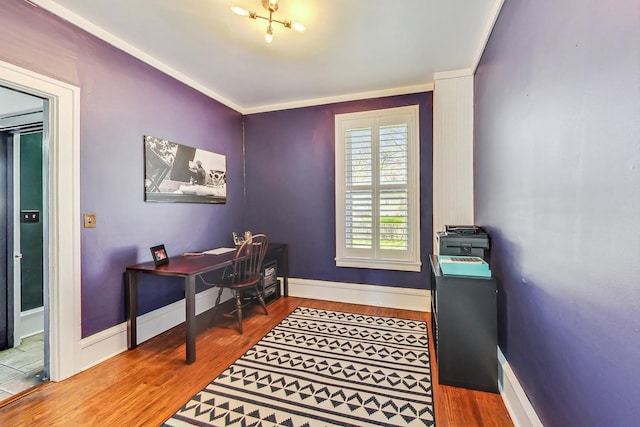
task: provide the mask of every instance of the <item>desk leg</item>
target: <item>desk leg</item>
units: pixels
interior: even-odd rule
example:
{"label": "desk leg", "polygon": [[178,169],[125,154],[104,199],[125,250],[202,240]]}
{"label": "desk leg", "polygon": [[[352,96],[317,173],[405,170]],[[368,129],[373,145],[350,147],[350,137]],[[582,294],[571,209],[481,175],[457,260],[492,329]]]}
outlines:
{"label": "desk leg", "polygon": [[284,297],[288,297],[288,284],[289,270],[288,249],[288,245],[284,245],[282,253],[283,277]]}
{"label": "desk leg", "polygon": [[190,275],[185,278],[185,289],[186,311],[186,364],[192,364],[196,359],[196,345],[195,341],[196,335],[196,318],[195,295],[195,275]]}
{"label": "desk leg", "polygon": [[125,302],[126,300],[127,331],[127,341],[128,349],[133,349],[137,347],[137,273],[133,271],[126,271]]}

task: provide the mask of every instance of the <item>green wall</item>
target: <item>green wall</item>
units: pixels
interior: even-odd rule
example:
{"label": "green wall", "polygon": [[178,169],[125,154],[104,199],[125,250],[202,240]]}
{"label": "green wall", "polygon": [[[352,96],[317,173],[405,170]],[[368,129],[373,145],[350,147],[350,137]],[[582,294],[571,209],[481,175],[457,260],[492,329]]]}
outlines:
{"label": "green wall", "polygon": [[43,219],[42,215],[43,203],[42,149],[42,132],[21,135],[20,150],[20,195],[21,203],[20,210],[36,210],[40,212],[40,221],[33,223],[21,223],[21,253],[23,253],[21,279],[21,311],[28,310],[43,306]]}

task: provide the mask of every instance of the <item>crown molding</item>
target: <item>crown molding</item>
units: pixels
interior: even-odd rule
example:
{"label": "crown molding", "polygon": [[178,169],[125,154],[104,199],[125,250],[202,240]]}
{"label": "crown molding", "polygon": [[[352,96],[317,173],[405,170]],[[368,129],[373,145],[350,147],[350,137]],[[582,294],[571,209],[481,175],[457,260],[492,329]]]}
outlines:
{"label": "crown molding", "polygon": [[[121,39],[93,23],[61,6],[52,0],[24,0],[34,6],[39,7],[63,19],[120,50],[138,59],[213,99],[244,115],[265,112],[307,107],[342,102],[431,91],[434,87],[433,82],[410,86],[393,88],[311,99],[256,106],[242,106],[222,96],[205,85],[176,70],[149,54]],[[499,0],[501,5],[503,0]]]}
{"label": "crown molding", "polygon": [[434,73],[434,81],[455,78],[473,76],[475,70],[471,69],[463,69],[459,70],[455,70],[442,72],[438,72]]}
{"label": "crown molding", "polygon": [[245,108],[244,114],[251,114],[274,111],[315,106],[343,102],[367,99],[410,94],[415,93],[433,91],[434,86],[432,82],[424,84],[364,92],[355,93],[297,101],[274,104]]}
{"label": "crown molding", "polygon": [[495,0],[494,6],[489,20],[481,38],[480,39],[481,41],[478,47],[474,60],[472,64],[472,72],[474,75],[478,66],[483,54],[491,34],[494,26],[497,20],[505,0]]}
{"label": "crown molding", "polygon": [[51,0],[29,0],[26,2],[48,11],[53,14],[67,21],[94,36],[121,50],[153,67],[200,92],[236,111],[243,113],[243,108],[230,100],[213,91],[204,85],[167,65],[161,61],[128,43],[89,21],[63,7]]}

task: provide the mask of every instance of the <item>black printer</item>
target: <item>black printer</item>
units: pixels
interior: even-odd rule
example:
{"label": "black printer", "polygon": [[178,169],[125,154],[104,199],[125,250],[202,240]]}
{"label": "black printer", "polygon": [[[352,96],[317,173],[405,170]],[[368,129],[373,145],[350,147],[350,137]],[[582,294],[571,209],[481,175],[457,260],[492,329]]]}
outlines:
{"label": "black printer", "polygon": [[488,260],[489,250],[489,237],[485,231],[480,227],[475,225],[461,226],[445,225],[444,231],[436,233],[436,239],[438,251],[438,255],[452,255],[475,256]]}

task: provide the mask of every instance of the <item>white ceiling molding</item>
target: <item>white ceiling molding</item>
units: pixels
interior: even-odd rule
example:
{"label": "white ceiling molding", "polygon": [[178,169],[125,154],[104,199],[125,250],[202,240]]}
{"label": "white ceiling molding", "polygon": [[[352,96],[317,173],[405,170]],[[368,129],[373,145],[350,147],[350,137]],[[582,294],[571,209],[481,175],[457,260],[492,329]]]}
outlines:
{"label": "white ceiling molding", "polygon": [[243,114],[251,114],[265,112],[307,107],[321,105],[367,99],[416,93],[433,91],[434,86],[432,82],[426,84],[400,88],[395,88],[384,90],[351,94],[313,99],[295,102],[268,105],[256,107],[247,108]]}
{"label": "white ceiling molding", "polygon": [[192,79],[186,75],[176,70],[150,55],[121,39],[108,32],[89,21],[62,7],[53,1],[49,0],[29,0],[28,3],[32,3],[47,10],[63,19],[123,51],[202,93],[239,112],[243,109],[231,101],[223,97],[202,84]]}
{"label": "white ceiling molding", "polygon": [[264,43],[264,29],[253,20],[243,20],[231,13],[231,4],[252,10],[259,9],[260,0],[180,0],[150,0],[95,2],[83,0],[28,0],[33,3],[202,93],[243,114],[247,114],[433,90],[433,77],[435,73],[469,69],[474,73],[505,0],[447,0],[406,0],[397,4],[382,0],[280,0],[280,11],[289,18],[305,22],[308,31],[298,33],[283,29],[274,34],[273,44]]}
{"label": "white ceiling molding", "polygon": [[494,26],[497,20],[502,7],[504,3],[504,0],[496,0],[491,13],[490,18],[484,31],[483,37],[480,40],[472,67],[473,73],[474,75],[478,66],[483,54],[489,39]]}
{"label": "white ceiling molding", "polygon": [[441,72],[434,73],[434,80],[438,80],[455,78],[462,77],[471,76],[475,73],[473,69],[463,69],[461,70],[456,70]]}

